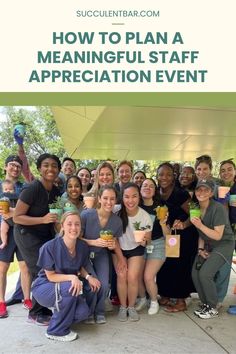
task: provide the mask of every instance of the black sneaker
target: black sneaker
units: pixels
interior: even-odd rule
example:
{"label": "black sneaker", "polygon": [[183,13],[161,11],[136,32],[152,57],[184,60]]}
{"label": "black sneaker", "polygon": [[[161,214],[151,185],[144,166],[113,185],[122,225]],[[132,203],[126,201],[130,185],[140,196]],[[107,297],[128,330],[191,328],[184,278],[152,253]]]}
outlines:
{"label": "black sneaker", "polygon": [[51,319],[51,316],[45,315],[41,315],[42,314],[38,315],[29,315],[28,318],[27,322],[29,323],[33,323],[40,326],[48,326]]}
{"label": "black sneaker", "polygon": [[8,299],[6,302],[6,306],[11,306],[17,304],[22,303],[22,300],[21,299],[17,299],[11,298],[12,299]]}

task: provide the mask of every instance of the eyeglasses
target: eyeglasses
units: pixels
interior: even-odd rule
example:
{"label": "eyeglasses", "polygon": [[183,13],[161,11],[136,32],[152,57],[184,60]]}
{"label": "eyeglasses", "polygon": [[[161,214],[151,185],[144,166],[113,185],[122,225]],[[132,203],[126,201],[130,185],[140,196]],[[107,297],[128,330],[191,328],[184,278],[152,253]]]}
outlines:
{"label": "eyeglasses", "polygon": [[10,167],[18,169],[21,169],[22,167],[22,166],[17,164],[13,162],[9,162],[11,163],[8,163]]}

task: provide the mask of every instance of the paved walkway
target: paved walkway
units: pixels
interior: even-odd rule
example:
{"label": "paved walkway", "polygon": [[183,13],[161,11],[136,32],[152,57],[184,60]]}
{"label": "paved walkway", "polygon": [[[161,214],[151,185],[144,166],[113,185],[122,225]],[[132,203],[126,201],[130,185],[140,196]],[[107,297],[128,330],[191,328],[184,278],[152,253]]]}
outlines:
{"label": "paved walkway", "polygon": [[[74,330],[78,331],[80,337],[77,341],[66,343],[50,341],[45,336],[45,327],[40,327],[26,322],[27,312],[20,304],[9,307],[9,317],[5,319],[0,319],[0,353],[15,353],[19,354],[38,353],[52,353],[109,354],[137,353],[150,354],[173,354],[177,353],[200,354],[215,354],[236,353],[236,316],[228,315],[226,312],[229,304],[236,303],[236,295],[233,295],[233,288],[236,283],[236,274],[232,272],[231,280],[228,294],[223,307],[220,311],[219,318],[208,320],[202,320],[193,315],[193,310],[197,307],[198,301],[197,297],[193,296],[186,312],[173,314],[167,313],[162,309],[157,315],[149,316],[143,311],[139,322],[130,322],[120,323],[116,318],[116,308],[113,313],[107,313],[107,323],[103,325],[88,325],[82,324],[74,326]],[[8,293],[12,290],[18,274],[14,274],[9,280]]]}

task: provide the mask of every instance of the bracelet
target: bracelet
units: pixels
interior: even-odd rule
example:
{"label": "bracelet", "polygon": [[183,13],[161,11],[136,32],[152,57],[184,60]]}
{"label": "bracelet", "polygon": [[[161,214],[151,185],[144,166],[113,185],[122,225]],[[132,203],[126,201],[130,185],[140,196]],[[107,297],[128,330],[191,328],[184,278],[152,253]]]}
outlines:
{"label": "bracelet", "polygon": [[204,251],[204,249],[202,248],[198,248],[198,251]]}
{"label": "bracelet", "polygon": [[87,281],[88,279],[91,275],[92,274],[87,274],[85,278]]}

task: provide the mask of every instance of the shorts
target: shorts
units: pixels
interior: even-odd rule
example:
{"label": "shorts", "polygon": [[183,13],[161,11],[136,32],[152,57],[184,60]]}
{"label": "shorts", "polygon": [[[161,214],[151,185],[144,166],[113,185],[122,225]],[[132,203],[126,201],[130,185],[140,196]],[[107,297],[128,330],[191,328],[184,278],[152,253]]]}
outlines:
{"label": "shorts", "polygon": [[145,260],[156,259],[163,260],[163,262],[166,258],[165,251],[165,241],[164,237],[160,237],[162,238],[156,239],[151,241],[151,245],[154,246],[152,253],[147,253],[147,248],[145,248],[144,258]]}
{"label": "shorts", "polygon": [[18,261],[23,261],[23,258],[15,242],[13,234],[13,227],[10,227],[8,233],[8,243],[7,245],[4,249],[0,249],[0,261],[7,263],[10,263],[14,261],[14,256],[16,253],[16,257]]}
{"label": "shorts", "polygon": [[131,250],[122,250],[122,252],[125,258],[129,259],[129,258],[137,256],[143,256],[145,251],[145,247],[144,247],[140,245],[140,246],[137,247]]}

